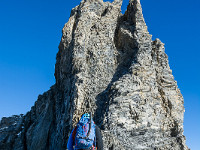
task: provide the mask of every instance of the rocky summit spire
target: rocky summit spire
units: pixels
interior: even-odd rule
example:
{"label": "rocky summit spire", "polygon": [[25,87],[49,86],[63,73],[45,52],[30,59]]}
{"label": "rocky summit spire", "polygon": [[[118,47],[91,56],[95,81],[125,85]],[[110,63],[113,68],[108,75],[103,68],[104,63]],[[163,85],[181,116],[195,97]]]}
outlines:
{"label": "rocky summit spire", "polygon": [[141,5],[139,0],[130,0],[127,10],[123,16],[120,8],[123,0],[114,0],[112,3],[101,0],[82,0],[79,6],[72,9],[70,19],[65,25],[62,31],[63,33],[56,59],[55,72],[56,84],[52,86],[50,90],[39,96],[35,104],[26,115],[14,116],[7,118],[3,118],[0,123],[0,149],[5,150],[65,150],[70,133],[83,113],[89,111],[94,114],[94,120],[102,131],[105,150],[144,150],[148,149],[167,150],[171,149],[182,150],[188,150],[183,133],[183,117],[184,109],[182,96],[170,69],[167,55],[165,54],[164,45],[159,39],[152,41],[152,37],[149,33],[143,17]]}
{"label": "rocky summit spire", "polygon": [[133,23],[137,29],[140,29],[144,31],[145,33],[146,31],[144,30],[147,30],[146,25],[146,24],[143,17],[142,8],[140,2],[140,0],[130,0],[126,13],[128,19],[133,22]]}

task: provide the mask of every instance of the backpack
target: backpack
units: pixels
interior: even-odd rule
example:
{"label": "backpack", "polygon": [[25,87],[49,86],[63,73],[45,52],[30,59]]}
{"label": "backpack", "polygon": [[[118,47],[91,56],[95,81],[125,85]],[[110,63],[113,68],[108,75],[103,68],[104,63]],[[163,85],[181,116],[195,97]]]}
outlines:
{"label": "backpack", "polygon": [[77,127],[75,139],[75,149],[88,149],[93,146],[94,143],[95,145],[95,125],[93,120],[92,119],[91,113],[89,114],[87,113],[83,115],[79,121],[77,125]]}

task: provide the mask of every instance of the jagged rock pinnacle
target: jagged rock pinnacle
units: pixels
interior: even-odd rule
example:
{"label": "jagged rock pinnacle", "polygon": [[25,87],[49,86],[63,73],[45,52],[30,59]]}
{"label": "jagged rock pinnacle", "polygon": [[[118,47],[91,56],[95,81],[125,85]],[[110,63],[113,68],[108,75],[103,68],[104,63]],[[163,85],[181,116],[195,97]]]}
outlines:
{"label": "jagged rock pinnacle", "polygon": [[142,11],[142,6],[141,8],[140,0],[130,0],[127,10],[127,13],[126,11],[128,19],[132,20],[132,21],[137,29],[140,29],[144,31],[145,29],[147,30]]}
{"label": "jagged rock pinnacle", "polygon": [[56,84],[52,86],[50,90],[39,96],[35,104],[26,115],[16,116],[8,118],[3,118],[0,124],[0,149],[5,150],[66,150],[67,142],[71,131],[75,126],[82,114],[86,112],[93,112],[95,123],[101,128],[104,142],[104,150],[144,150],[148,149],[163,150],[188,150],[183,133],[183,117],[184,113],[183,98],[178,87],[168,63],[168,58],[164,50],[164,44],[158,39],[152,42],[152,37],[149,33],[142,12],[141,4],[139,0],[130,0],[127,10],[123,16],[120,8],[123,0],[114,0],[112,3],[101,0],[82,0],[79,6],[72,9],[69,20],[65,25],[62,31],[63,33],[56,59],[55,72]]}

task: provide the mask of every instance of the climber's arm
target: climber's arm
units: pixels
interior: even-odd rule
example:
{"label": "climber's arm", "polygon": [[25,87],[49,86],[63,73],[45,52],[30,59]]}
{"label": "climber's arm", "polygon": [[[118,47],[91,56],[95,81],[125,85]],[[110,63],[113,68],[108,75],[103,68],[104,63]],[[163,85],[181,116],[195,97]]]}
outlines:
{"label": "climber's arm", "polygon": [[102,135],[99,127],[97,125],[95,129],[96,129],[96,144],[97,150],[103,150],[103,144]]}
{"label": "climber's arm", "polygon": [[73,129],[68,140],[67,147],[68,150],[73,150],[73,146],[75,145],[75,139],[76,131],[77,127]]}

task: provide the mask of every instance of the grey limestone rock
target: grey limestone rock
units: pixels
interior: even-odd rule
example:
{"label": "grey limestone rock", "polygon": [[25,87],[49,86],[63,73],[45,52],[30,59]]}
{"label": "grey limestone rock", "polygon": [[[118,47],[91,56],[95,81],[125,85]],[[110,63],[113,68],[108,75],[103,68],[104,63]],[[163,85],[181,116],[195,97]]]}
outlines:
{"label": "grey limestone rock", "polygon": [[139,0],[130,0],[127,10],[123,16],[121,13],[121,8],[122,0],[114,0],[112,3],[101,0],[83,0],[80,5],[72,9],[70,18],[63,28],[63,33],[56,59],[55,72],[56,83],[50,89],[50,90],[39,96],[35,104],[26,115],[15,116],[7,118],[3,118],[0,123],[0,150],[65,150],[67,145],[67,141],[71,131],[76,124],[82,114],[89,111],[93,113],[96,124],[101,128],[104,142],[104,150],[152,150],[188,150],[183,133],[183,117],[184,113],[183,98],[177,86],[168,63],[168,58],[164,50],[164,44],[158,39],[152,42],[152,37],[149,33],[143,17],[141,5]]}

